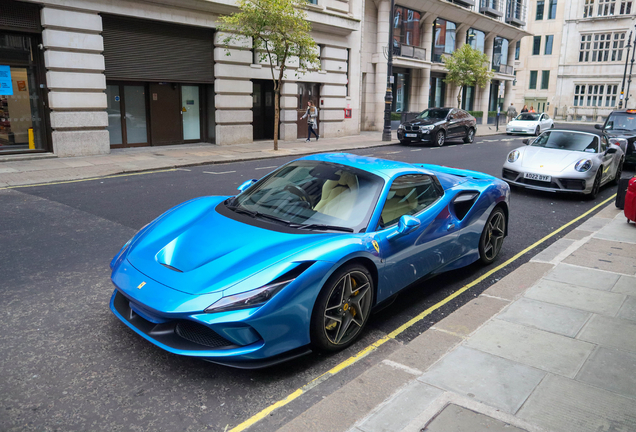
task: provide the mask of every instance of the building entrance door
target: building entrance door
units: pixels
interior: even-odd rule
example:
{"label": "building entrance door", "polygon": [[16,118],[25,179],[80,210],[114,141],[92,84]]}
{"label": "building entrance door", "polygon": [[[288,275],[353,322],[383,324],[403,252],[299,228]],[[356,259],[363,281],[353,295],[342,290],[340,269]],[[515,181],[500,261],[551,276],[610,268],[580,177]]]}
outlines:
{"label": "building entrance door", "polygon": [[[308,118],[300,119],[305,114],[308,107],[308,102],[312,101],[316,107],[319,107],[320,95],[320,85],[316,83],[298,83],[297,130],[297,138],[302,138],[306,139],[308,135]],[[316,132],[318,134],[320,121],[318,117]]]}
{"label": "building entrance door", "polygon": [[180,100],[180,92],[179,85],[172,83],[150,83],[150,109],[151,139],[153,145],[159,145],[178,144],[183,142],[182,121],[182,108]]}
{"label": "building entrance door", "polygon": [[274,107],[274,95],[273,82],[270,80],[253,80],[253,140],[262,140],[273,139],[274,135],[274,120],[275,116]]}
{"label": "building entrance door", "polygon": [[445,75],[441,74],[437,74],[431,73],[429,92],[429,108],[438,107],[445,107],[446,86],[444,82]]}

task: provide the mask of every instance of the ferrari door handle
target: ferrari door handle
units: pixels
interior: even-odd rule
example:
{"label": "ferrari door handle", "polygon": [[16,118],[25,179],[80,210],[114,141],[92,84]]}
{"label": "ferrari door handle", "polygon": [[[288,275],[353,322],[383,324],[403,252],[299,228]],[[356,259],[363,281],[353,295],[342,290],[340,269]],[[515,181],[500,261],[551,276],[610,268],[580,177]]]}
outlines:
{"label": "ferrari door handle", "polygon": [[452,223],[447,226],[447,230],[449,231],[455,228],[455,224],[453,223]]}

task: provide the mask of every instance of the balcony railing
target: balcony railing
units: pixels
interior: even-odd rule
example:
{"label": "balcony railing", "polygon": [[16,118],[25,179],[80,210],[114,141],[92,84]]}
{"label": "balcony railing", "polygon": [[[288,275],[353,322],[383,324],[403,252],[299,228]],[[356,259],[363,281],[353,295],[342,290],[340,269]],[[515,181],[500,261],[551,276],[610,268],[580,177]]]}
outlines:
{"label": "balcony railing", "polygon": [[526,26],[526,20],[527,8],[523,0],[507,0],[507,3],[505,20],[507,23],[519,26]]}
{"label": "balcony railing", "polygon": [[457,4],[461,6],[471,8],[475,6],[475,0],[447,0],[451,3]]}
{"label": "balcony railing", "polygon": [[424,48],[403,44],[399,44],[395,43],[393,47],[393,55],[403,57],[417,59],[422,60],[426,60],[426,49]]}
{"label": "balcony railing", "polygon": [[492,66],[492,70],[493,72],[497,72],[503,74],[513,75],[514,73],[514,67],[510,65],[497,65],[493,64]]}
{"label": "balcony railing", "polygon": [[501,4],[501,0],[480,0],[479,12],[494,17],[502,17],[503,15]]}

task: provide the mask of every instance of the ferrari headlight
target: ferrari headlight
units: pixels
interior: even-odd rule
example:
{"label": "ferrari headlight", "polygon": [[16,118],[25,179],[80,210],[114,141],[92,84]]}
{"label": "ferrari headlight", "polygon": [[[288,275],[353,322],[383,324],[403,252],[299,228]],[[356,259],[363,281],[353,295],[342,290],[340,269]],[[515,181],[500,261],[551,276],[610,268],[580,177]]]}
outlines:
{"label": "ferrari headlight", "polygon": [[589,159],[580,159],[575,165],[575,170],[579,172],[585,172],[591,169],[593,162]]}
{"label": "ferrari headlight", "polygon": [[609,143],[617,146],[626,146],[628,141],[626,140],[628,139],[620,138],[611,138],[607,141],[609,141]]}
{"label": "ferrari headlight", "polygon": [[512,163],[516,161],[519,157],[520,156],[520,152],[518,150],[514,150],[509,153],[507,160]]}
{"label": "ferrari headlight", "polygon": [[295,279],[288,280],[267,285],[250,291],[221,298],[216,302],[204,310],[207,313],[213,313],[218,312],[251,308],[263,305],[286,286]]}

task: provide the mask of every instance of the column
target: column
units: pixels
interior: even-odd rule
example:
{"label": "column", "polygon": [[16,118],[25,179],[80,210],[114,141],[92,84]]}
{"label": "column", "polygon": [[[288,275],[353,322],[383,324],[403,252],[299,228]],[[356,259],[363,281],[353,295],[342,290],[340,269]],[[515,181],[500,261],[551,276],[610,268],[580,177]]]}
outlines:
{"label": "column", "polygon": [[252,44],[251,40],[244,38],[233,40],[228,47],[230,56],[227,55],[226,47],[223,43],[223,38],[228,37],[226,33],[217,32],[214,36],[215,84],[215,126],[216,144],[223,145],[253,142],[253,115],[252,108],[253,104],[252,97],[253,86],[250,80],[251,74],[250,66],[253,61]]}
{"label": "column", "polygon": [[297,122],[298,118],[298,113],[297,109],[298,105],[298,84],[294,82],[286,82],[282,85],[280,100],[280,134],[279,139],[285,141],[294,141],[298,139],[298,126]]}
{"label": "column", "polygon": [[347,61],[347,49],[334,46],[324,46],[321,52],[321,69],[335,79],[329,84],[321,85],[320,94],[319,116],[320,120],[320,136],[330,137],[345,136],[344,119],[344,108],[346,108],[346,86],[348,67],[350,67]]}
{"label": "column", "polygon": [[389,27],[389,22],[390,2],[387,0],[381,0],[377,5],[377,28],[376,51],[380,61],[375,64],[375,92],[374,97],[376,109],[374,120],[376,130],[382,131],[384,127],[385,96],[387,88],[387,64],[384,57],[385,49],[391,49],[388,47]]}
{"label": "column", "polygon": [[425,17],[423,26],[422,39],[422,47],[426,49],[426,60],[432,61],[432,47],[434,34],[433,29],[433,24],[438,15],[430,15]]}
{"label": "column", "polygon": [[469,27],[468,24],[461,24],[457,27],[456,32],[456,50],[458,50],[464,45],[465,45],[467,37],[467,31]]}
{"label": "column", "polygon": [[[490,94],[490,82],[486,87],[480,88],[477,94],[479,95],[476,106],[480,106],[478,110],[483,112],[482,124],[487,124],[488,116],[488,105]],[[490,69],[492,66],[492,60],[494,48],[493,44],[496,33],[491,32],[486,35],[485,40],[485,53],[488,59]]]}
{"label": "column", "polygon": [[418,110],[422,111],[429,108],[430,84],[430,69],[427,68],[420,71],[420,79],[421,87],[420,85],[419,105]]}
{"label": "column", "polygon": [[106,89],[105,66],[103,53],[102,20],[98,14],[64,10],[46,6],[41,10],[42,36],[47,85],[49,90],[49,102],[53,150],[58,157],[92,155],[110,153],[109,132],[105,129],[108,125]]}

